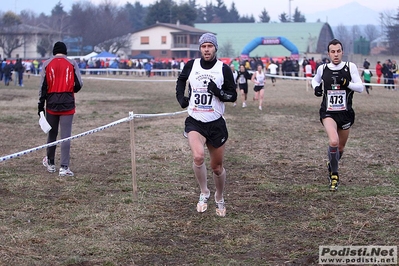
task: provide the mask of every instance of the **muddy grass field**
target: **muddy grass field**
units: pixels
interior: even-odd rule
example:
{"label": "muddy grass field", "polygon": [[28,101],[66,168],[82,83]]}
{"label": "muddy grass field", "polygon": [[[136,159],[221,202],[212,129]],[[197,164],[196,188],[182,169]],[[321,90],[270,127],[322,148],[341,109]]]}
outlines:
{"label": "muddy grass field", "polygon": [[[399,245],[399,91],[389,91],[381,87],[374,87],[369,97],[365,92],[354,96],[356,120],[340,165],[341,184],[337,193],[328,192],[327,169],[327,137],[319,121],[318,112],[320,100],[314,96],[312,90],[306,90],[305,81],[278,79],[275,87],[267,83],[263,111],[259,111],[256,103],[252,102],[253,92],[251,83],[247,108],[241,108],[241,100],[235,108],[228,102],[225,115],[229,131],[225,160],[227,179],[225,195],[227,214],[224,218],[216,217],[212,199],[208,211],[202,214],[196,212],[199,190],[191,168],[192,160],[187,141],[182,134],[186,114],[134,119],[135,135],[138,200],[133,197],[129,123],[123,123],[96,133],[72,140],[71,165],[74,177],[59,178],[57,173],[49,174],[42,165],[43,149],[12,159],[0,162],[0,265],[72,265],[76,266],[117,265],[317,265],[320,245],[374,245],[395,246]],[[88,131],[127,117],[130,110],[137,114],[161,114],[182,111],[175,98],[175,78],[136,78],[116,75],[117,80],[99,79],[95,76],[85,77],[83,90],[76,95],[78,109],[74,119],[73,135]],[[44,145],[47,138],[38,125],[37,104],[39,77],[25,78],[25,88],[0,85],[0,157]],[[215,193],[212,176],[208,166],[209,188]],[[58,167],[60,150],[58,146],[55,159]]]}

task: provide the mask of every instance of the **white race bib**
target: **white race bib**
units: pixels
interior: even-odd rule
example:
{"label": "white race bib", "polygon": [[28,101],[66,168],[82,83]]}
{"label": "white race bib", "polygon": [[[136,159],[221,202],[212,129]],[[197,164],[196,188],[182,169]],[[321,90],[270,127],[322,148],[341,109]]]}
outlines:
{"label": "white race bib", "polygon": [[327,90],[327,102],[326,107],[327,105],[327,111],[342,111],[347,110],[346,95],[346,90],[337,90],[333,89],[335,90]]}
{"label": "white race bib", "polygon": [[207,91],[207,87],[202,87],[204,88],[193,88],[192,93],[194,94],[190,97],[192,97],[192,101],[194,102],[193,112],[214,112],[214,109],[212,105],[212,100],[214,96]]}

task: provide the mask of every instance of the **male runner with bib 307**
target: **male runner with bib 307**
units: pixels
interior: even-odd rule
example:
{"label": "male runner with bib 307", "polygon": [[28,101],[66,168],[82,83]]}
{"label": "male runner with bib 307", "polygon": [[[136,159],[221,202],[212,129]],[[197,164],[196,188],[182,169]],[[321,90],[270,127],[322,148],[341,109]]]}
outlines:
{"label": "male runner with bib 307", "polygon": [[[226,177],[226,172],[223,164],[225,145],[228,138],[228,133],[225,120],[223,116],[225,108],[224,102],[235,102],[237,97],[236,84],[230,67],[216,58],[216,52],[218,48],[217,40],[215,35],[210,33],[204,33],[199,40],[199,47],[201,54],[201,58],[191,60],[187,62],[177,80],[176,89],[176,97],[182,108],[188,107],[188,116],[185,121],[185,130],[193,158],[193,170],[201,191],[197,207],[197,212],[204,212],[207,208],[207,203],[210,196],[210,191],[207,185],[207,169],[205,165],[205,150],[204,146],[207,146],[210,156],[210,165],[212,169],[216,191],[214,196],[216,204],[216,215],[224,217],[226,214],[225,202],[223,196]],[[185,96],[186,81],[189,80],[188,93],[188,97]]]}

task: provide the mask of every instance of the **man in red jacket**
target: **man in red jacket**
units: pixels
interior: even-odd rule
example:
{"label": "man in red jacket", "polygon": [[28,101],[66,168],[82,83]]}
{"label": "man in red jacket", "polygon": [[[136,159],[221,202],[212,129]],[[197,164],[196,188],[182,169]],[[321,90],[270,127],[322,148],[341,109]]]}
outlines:
{"label": "man in red jacket", "polygon": [[[81,77],[79,68],[76,61],[67,58],[67,46],[62,42],[56,42],[53,49],[53,57],[43,63],[41,75],[41,85],[39,93],[38,111],[39,117],[41,112],[45,112],[47,121],[52,128],[48,133],[47,144],[56,141],[60,125],[62,139],[70,137],[72,132],[72,123],[75,110],[75,98],[74,93],[77,93],[82,88],[83,84]],[[69,169],[70,157],[70,140],[61,143],[61,159],[60,163],[59,176],[72,176],[75,174]],[[56,172],[55,161],[55,156],[56,146],[47,147],[47,156],[44,157],[43,164],[50,173]],[[46,110],[44,107],[46,104]]]}

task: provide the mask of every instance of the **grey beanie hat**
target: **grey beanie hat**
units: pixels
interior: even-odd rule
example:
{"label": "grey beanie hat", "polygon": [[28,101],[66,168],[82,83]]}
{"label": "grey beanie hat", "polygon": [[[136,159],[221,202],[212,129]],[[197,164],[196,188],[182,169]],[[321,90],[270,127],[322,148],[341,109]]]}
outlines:
{"label": "grey beanie hat", "polygon": [[211,33],[204,33],[199,39],[199,44],[200,46],[205,43],[212,43],[215,47],[217,51],[218,49],[217,39],[215,35]]}

